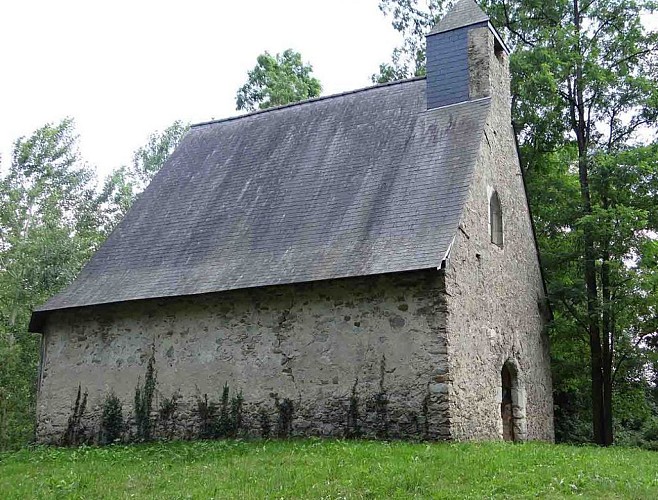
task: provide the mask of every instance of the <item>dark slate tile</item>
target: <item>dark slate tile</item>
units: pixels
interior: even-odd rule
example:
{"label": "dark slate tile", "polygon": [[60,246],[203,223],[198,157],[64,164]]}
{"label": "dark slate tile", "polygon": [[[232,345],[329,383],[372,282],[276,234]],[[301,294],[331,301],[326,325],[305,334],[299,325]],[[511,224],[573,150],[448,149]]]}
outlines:
{"label": "dark slate tile", "polygon": [[487,99],[426,111],[426,80],[415,79],[301,103],[193,127],[111,236],[68,288],[37,309],[33,320],[45,311],[129,300],[205,293],[232,289],[437,267],[452,241],[467,192],[489,106]]}

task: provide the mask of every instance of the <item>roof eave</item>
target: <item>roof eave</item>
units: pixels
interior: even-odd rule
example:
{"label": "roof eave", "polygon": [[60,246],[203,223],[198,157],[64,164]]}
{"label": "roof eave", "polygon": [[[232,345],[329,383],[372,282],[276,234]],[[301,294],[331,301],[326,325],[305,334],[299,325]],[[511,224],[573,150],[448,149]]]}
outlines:
{"label": "roof eave", "polygon": [[[435,270],[440,271],[445,267],[450,252],[450,248],[446,252],[442,260],[437,264],[424,266],[387,272],[380,272],[371,274],[340,276],[323,279],[293,282],[276,283],[242,288],[231,288],[188,294],[177,294],[164,296],[142,297],[133,299],[94,303],[51,309],[38,309],[33,311],[28,326],[28,331],[32,333],[43,334],[48,315],[55,312],[64,311],[68,311],[76,309],[86,309],[96,307],[104,307],[150,300],[165,300],[199,296],[221,293],[225,293],[240,290],[270,287],[302,285],[304,284],[348,279],[353,278],[364,278],[375,277],[385,275],[421,271]],[[454,244],[454,237],[450,245]]]}

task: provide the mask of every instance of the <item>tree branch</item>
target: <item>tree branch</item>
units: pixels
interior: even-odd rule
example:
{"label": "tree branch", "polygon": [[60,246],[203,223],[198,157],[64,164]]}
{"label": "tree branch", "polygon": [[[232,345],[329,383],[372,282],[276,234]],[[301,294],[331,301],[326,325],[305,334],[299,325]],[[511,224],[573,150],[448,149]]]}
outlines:
{"label": "tree branch", "polygon": [[[614,368],[612,376],[613,384],[618,371],[624,361],[625,362],[631,355],[627,352],[620,358],[618,362]],[[656,334],[658,332],[652,331],[650,332],[646,332],[640,335],[637,339],[633,344],[632,348],[634,349],[644,340],[649,336]]]}
{"label": "tree branch", "polygon": [[524,35],[512,27],[512,23],[510,19],[508,9],[507,2],[503,0],[502,4],[503,8],[503,12],[505,17],[505,26],[508,31],[515,36],[524,43],[524,44],[534,48],[536,45],[536,43],[527,39]]}
{"label": "tree branch", "polygon": [[572,316],[578,325],[581,326],[586,334],[589,334],[589,328],[587,324],[580,318],[578,314],[568,302],[564,298],[560,298],[560,300],[564,305]]}

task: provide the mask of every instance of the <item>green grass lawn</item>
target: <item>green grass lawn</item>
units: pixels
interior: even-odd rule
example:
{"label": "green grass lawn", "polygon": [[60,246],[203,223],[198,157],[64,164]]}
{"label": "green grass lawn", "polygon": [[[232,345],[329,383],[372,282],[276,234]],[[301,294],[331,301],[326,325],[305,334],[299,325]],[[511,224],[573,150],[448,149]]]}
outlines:
{"label": "green grass lawn", "polygon": [[605,449],[531,443],[519,445],[501,443],[419,444],[400,442],[387,443],[363,441],[303,440],[299,441],[213,441],[70,449],[38,448],[0,454],[0,498],[188,498],[488,498],[493,497],[516,498],[537,497],[552,498],[576,495],[591,498],[658,498],[658,453],[624,448]]}

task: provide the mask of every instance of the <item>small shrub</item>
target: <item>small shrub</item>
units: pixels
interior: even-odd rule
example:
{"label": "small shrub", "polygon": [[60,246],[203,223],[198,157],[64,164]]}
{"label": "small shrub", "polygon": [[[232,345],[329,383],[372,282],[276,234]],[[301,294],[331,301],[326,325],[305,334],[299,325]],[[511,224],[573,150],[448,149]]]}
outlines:
{"label": "small shrub", "polygon": [[230,417],[229,398],[229,388],[228,383],[225,383],[222,393],[219,418],[215,434],[213,437],[220,438],[226,437],[230,435],[232,426]]}
{"label": "small shrub", "polygon": [[80,444],[84,440],[85,432],[82,421],[86,408],[88,393],[86,389],[83,395],[81,389],[81,385],[79,385],[77,395],[71,415],[69,417],[66,431],[62,439],[62,444],[65,446],[74,446]]}
{"label": "small shrub", "polygon": [[375,431],[377,439],[387,439],[389,435],[388,406],[389,401],[385,392],[378,392],[373,399],[373,404],[375,411]]}
{"label": "small shrub", "polygon": [[153,399],[157,382],[156,377],[154,353],[152,353],[148,361],[144,384],[145,385],[140,387],[139,380],[135,390],[134,406],[137,440],[142,441],[148,441],[151,439],[152,423],[151,415]]}
{"label": "small shrub", "polygon": [[430,396],[428,392],[423,399],[422,405],[422,409],[421,409],[423,417],[423,439],[429,439],[429,412]]}
{"label": "small shrub", "polygon": [[124,429],[124,421],[121,400],[112,392],[106,396],[102,406],[101,429],[101,442],[104,444],[110,444],[120,440]]}
{"label": "small shrub", "polygon": [[389,402],[385,388],[386,361],[385,355],[382,355],[380,366],[379,392],[373,397],[373,404],[375,412],[375,427],[376,437],[379,439],[387,439],[389,435],[388,408],[388,404]]}
{"label": "small shrub", "polygon": [[292,433],[292,427],[294,412],[294,408],[293,401],[286,397],[281,403],[276,397],[275,401],[275,405],[278,411],[277,432],[277,437],[282,438],[288,438]]}
{"label": "small shrub", "polygon": [[175,393],[169,398],[162,398],[158,412],[158,421],[161,429],[162,435],[165,439],[173,439],[175,432],[175,418],[178,405],[179,394]]}
{"label": "small shrub", "polygon": [[270,418],[269,414],[265,408],[261,407],[258,413],[261,435],[262,438],[269,438],[271,433],[271,425]]}
{"label": "small shrub", "polygon": [[361,434],[359,423],[359,400],[357,390],[358,379],[356,379],[351,392],[347,414],[346,431],[346,438],[358,438]]}
{"label": "small shrub", "polygon": [[644,440],[658,443],[658,418],[654,418],[654,419],[650,421],[643,432],[643,436]]}
{"label": "small shrub", "polygon": [[197,398],[197,405],[196,412],[199,424],[199,439],[212,439],[215,435],[217,411],[217,405],[213,402],[209,400],[207,394],[204,394],[203,398]]}
{"label": "small shrub", "polygon": [[229,437],[236,437],[239,435],[242,428],[242,415],[243,405],[244,399],[241,392],[236,393],[238,394],[231,398],[231,427]]}
{"label": "small shrub", "polygon": [[199,420],[200,437],[204,439],[220,439],[224,438],[235,437],[239,434],[242,424],[242,415],[243,399],[241,391],[231,398],[229,385],[226,382],[222,391],[221,400],[219,404],[213,402],[209,400],[207,394],[197,400],[197,408],[196,412]]}

